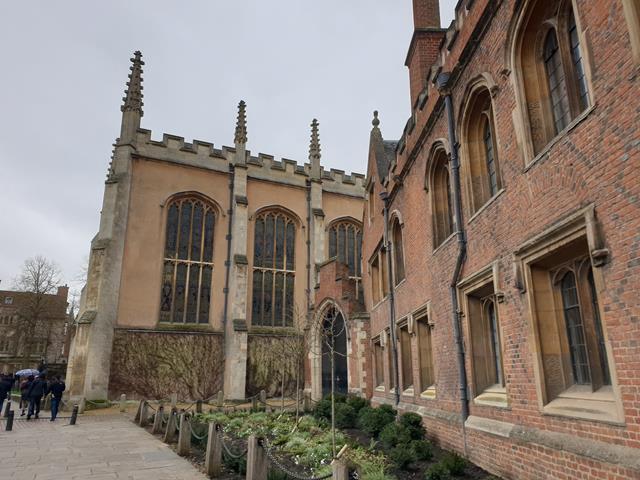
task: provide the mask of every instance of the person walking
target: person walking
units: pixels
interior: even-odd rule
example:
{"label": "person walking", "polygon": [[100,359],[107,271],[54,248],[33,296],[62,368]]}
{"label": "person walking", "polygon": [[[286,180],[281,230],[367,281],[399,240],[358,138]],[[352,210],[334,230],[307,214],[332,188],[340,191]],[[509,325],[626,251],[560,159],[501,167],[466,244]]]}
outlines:
{"label": "person walking", "polygon": [[55,421],[57,416],[60,404],[62,400],[62,395],[65,390],[66,386],[58,374],[50,385],[49,387],[49,391],[51,394],[51,417],[50,421]]}
{"label": "person walking", "polygon": [[5,400],[8,396],[10,403],[11,397],[11,389],[13,385],[13,377],[10,375],[0,375],[0,413],[2,412],[2,408]]}
{"label": "person walking", "polygon": [[29,404],[27,416],[27,420],[30,420],[32,415],[35,413],[35,418],[38,419],[39,415],[42,397],[48,393],[48,388],[45,375],[39,375],[32,383],[29,389],[28,394]]}
{"label": "person walking", "polygon": [[34,376],[30,374],[27,378],[20,383],[20,389],[21,393],[20,404],[19,406],[21,410],[20,416],[24,416],[28,405],[29,401],[28,393],[31,386],[34,381]]}

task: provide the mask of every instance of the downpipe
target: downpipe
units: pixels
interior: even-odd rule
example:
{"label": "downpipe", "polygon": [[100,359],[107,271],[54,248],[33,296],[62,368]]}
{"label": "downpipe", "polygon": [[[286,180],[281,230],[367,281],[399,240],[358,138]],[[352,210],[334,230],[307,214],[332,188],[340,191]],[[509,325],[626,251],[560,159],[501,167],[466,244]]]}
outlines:
{"label": "downpipe", "polygon": [[450,284],[450,291],[455,342],[457,351],[457,364],[460,383],[460,394],[462,425],[464,448],[466,452],[465,422],[469,415],[469,405],[467,391],[467,377],[464,347],[461,329],[461,312],[458,306],[458,294],[457,285],[467,254],[466,237],[462,220],[460,176],[460,165],[458,153],[458,144],[455,132],[455,123],[453,105],[448,83],[451,74],[442,72],[437,79],[437,86],[440,93],[444,98],[447,116],[449,140],[451,148],[450,165],[453,194],[454,214],[458,252],[454,269]]}
{"label": "downpipe", "polygon": [[390,328],[390,336],[393,355],[392,354],[393,364],[392,373],[394,378],[395,388],[394,400],[396,408],[400,401],[399,369],[398,360],[397,334],[396,329],[395,300],[392,267],[392,256],[391,243],[389,237],[389,206],[390,198],[387,191],[380,192],[380,197],[383,201],[384,208],[383,211],[384,220],[383,247],[385,249],[387,262],[387,274],[389,289],[390,320],[389,324]]}

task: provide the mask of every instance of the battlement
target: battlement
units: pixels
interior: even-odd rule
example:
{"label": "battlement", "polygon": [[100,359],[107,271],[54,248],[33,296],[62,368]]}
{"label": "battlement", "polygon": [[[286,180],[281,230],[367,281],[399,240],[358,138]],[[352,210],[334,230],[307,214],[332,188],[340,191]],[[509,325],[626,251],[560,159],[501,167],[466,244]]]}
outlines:
{"label": "battlement", "polygon": [[[157,160],[172,162],[227,173],[230,169],[230,165],[235,161],[236,147],[223,146],[217,149],[213,143],[199,140],[187,142],[184,137],[171,134],[163,133],[162,140],[153,140],[151,130],[141,128],[137,130],[136,149],[139,156]],[[311,167],[309,163],[299,163],[294,160],[286,158],[277,159],[272,155],[261,153],[254,155],[247,149],[246,158],[248,177],[299,186],[305,186],[311,175]],[[364,196],[365,175],[358,173],[347,174],[342,170],[332,168],[328,170],[321,166],[321,177],[323,184],[323,190],[355,196]]]}

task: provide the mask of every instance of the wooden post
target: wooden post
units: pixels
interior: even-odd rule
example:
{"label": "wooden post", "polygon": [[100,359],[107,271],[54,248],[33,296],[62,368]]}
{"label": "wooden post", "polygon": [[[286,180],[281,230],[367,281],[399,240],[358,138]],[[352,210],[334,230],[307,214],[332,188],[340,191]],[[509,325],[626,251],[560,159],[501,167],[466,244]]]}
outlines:
{"label": "wooden post", "polygon": [[205,459],[205,473],[210,477],[216,477],[221,473],[222,465],[222,447],[219,429],[217,424],[211,422],[209,424],[207,445]]}
{"label": "wooden post", "polygon": [[258,401],[256,397],[253,397],[251,403],[251,409],[254,413],[255,412],[258,410]]}
{"label": "wooden post", "polygon": [[260,399],[261,403],[265,404],[267,399],[266,391],[265,390],[261,390],[259,394],[260,395]]}
{"label": "wooden post", "polygon": [[163,439],[164,443],[171,443],[175,440],[176,428],[176,413],[173,409],[169,415],[165,432]]}
{"label": "wooden post", "polygon": [[157,410],[155,416],[153,425],[151,433],[156,434],[160,433],[162,429],[163,413],[164,408],[161,404]]}
{"label": "wooden post", "polygon": [[73,407],[72,414],[70,420],[69,425],[75,425],[77,421],[77,416],[79,411],[79,407],[78,405],[74,405]]}
{"label": "wooden post", "polygon": [[121,413],[125,413],[126,411],[126,394],[121,394],[119,404]]}
{"label": "wooden post", "polygon": [[178,408],[177,407],[177,393],[172,393],[170,396],[171,405],[172,409]]}
{"label": "wooden post", "polygon": [[202,409],[202,400],[197,400],[196,403],[196,413],[197,413],[201,414],[203,410]]}
{"label": "wooden post", "polygon": [[177,451],[178,455],[183,456],[189,455],[191,448],[191,432],[189,422],[189,414],[185,413],[180,413],[180,421],[178,443]]}
{"label": "wooden post", "polygon": [[144,400],[140,400],[136,414],[134,418],[134,422],[136,423],[139,423],[143,406],[144,402]]}
{"label": "wooden post", "polygon": [[145,399],[142,403],[140,411],[140,417],[138,423],[139,427],[143,427],[147,426],[149,413],[148,414],[149,407],[148,403]]}
{"label": "wooden post", "polygon": [[332,467],[332,480],[349,480],[349,472],[347,463],[343,460],[339,458],[335,458],[331,463]]}
{"label": "wooden post", "polygon": [[82,397],[79,404],[78,409],[78,413],[83,414],[85,410],[86,406],[86,399],[83,397]]}
{"label": "wooden post", "polygon": [[248,439],[247,466],[246,473],[246,480],[267,480],[269,463],[264,448],[259,444],[259,440],[255,435],[251,435]]}
{"label": "wooden post", "polygon": [[223,391],[219,391],[217,395],[217,406],[219,407],[223,407],[224,405],[224,395]]}
{"label": "wooden post", "polygon": [[311,396],[310,392],[305,392],[304,395],[303,404],[303,408],[304,412],[309,412],[311,409]]}

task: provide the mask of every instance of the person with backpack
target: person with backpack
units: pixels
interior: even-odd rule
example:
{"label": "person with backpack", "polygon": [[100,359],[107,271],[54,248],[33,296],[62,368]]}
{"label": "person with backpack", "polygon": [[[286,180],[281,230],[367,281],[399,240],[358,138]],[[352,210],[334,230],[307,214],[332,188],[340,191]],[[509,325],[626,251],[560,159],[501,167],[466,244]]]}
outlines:
{"label": "person with backpack", "polygon": [[35,413],[35,418],[38,419],[39,415],[42,397],[48,393],[48,387],[45,374],[42,374],[33,381],[30,386],[27,394],[29,401],[29,406],[27,416],[27,420],[30,420],[32,415]]}
{"label": "person with backpack", "polygon": [[20,417],[25,415],[25,411],[29,403],[28,392],[31,386],[34,381],[34,375],[29,375],[26,380],[23,380],[20,384],[20,389],[21,395],[19,409],[20,407],[21,411]]}
{"label": "person with backpack", "polygon": [[49,392],[51,395],[51,417],[50,421],[55,421],[57,416],[63,393],[66,387],[64,382],[58,374],[54,380],[49,386]]}

